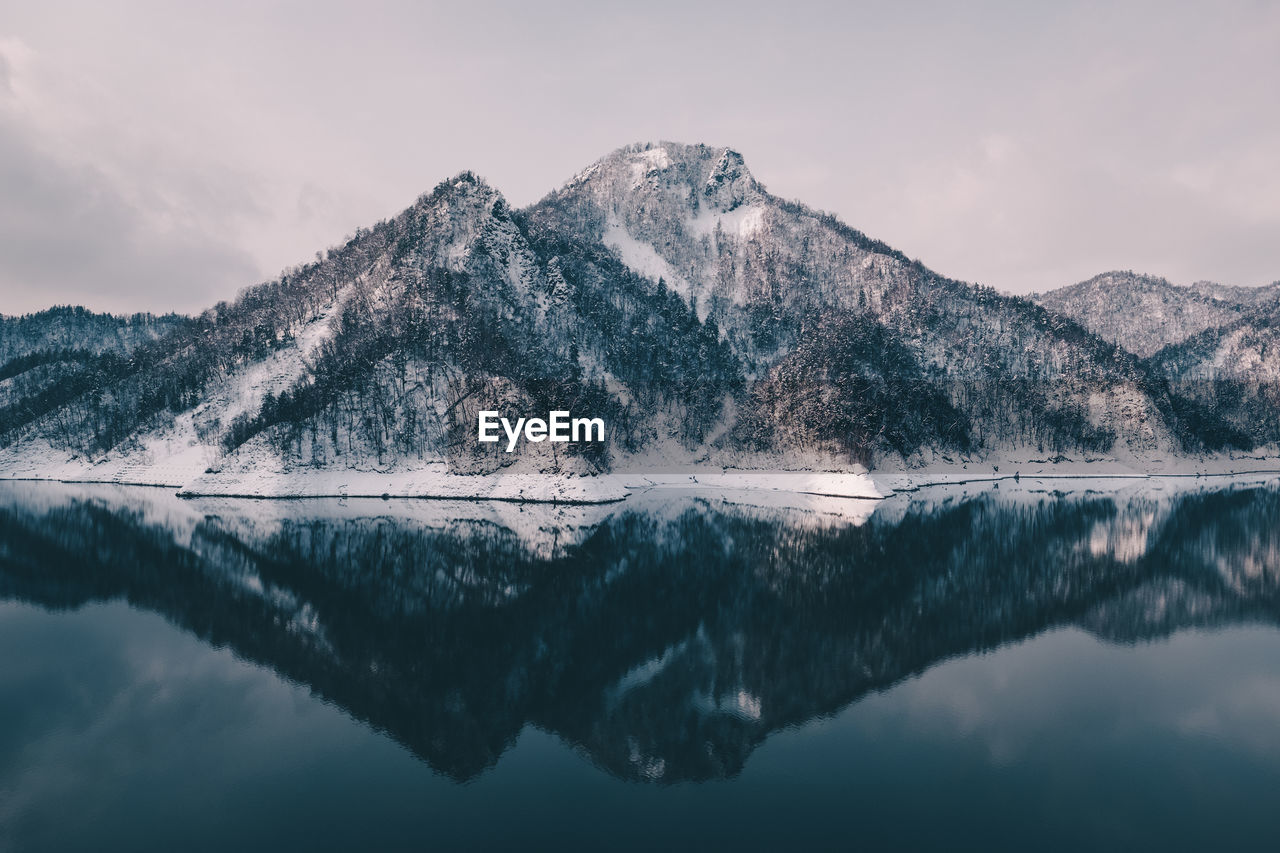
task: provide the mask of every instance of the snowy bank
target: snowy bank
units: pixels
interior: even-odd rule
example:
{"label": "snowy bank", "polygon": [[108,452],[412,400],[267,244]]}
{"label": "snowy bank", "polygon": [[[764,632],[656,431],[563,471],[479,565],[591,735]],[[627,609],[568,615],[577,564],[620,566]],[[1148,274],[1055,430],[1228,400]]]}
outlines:
{"label": "snowy bank", "polygon": [[348,470],[326,470],[202,475],[181,488],[179,494],[185,497],[208,496],[278,498],[351,497],[383,497],[457,499],[569,503],[604,503],[624,499],[630,492],[616,475],[586,476],[543,474],[534,472],[463,475],[449,473],[441,468],[384,473]]}
{"label": "snowy bank", "polygon": [[1007,455],[980,460],[936,459],[921,466],[874,470],[871,475],[876,489],[886,495],[930,487],[974,484],[984,488],[1003,482],[1032,482],[1082,485],[1087,481],[1113,481],[1247,476],[1253,478],[1261,475],[1280,474],[1280,454],[1217,453],[1191,457],[1172,454],[1162,454],[1143,457],[1050,457],[1031,453]]}
{"label": "snowy bank", "polygon": [[929,487],[967,485],[982,489],[1009,482],[1036,483],[1067,491],[1087,487],[1090,482],[1280,474],[1280,455],[1234,453],[1191,457],[1169,454],[1140,457],[1047,457],[1033,452],[982,459],[934,456],[928,463],[846,471],[795,470],[647,464],[598,475],[547,473],[521,466],[489,474],[456,474],[443,461],[385,471],[323,468],[287,468],[269,458],[252,470],[208,472],[206,460],[181,441],[169,446],[155,442],[138,453],[111,455],[92,462],[36,442],[0,451],[0,478],[171,487],[183,496],[271,498],[365,497],[422,498],[585,504],[618,501],[646,491],[732,496],[741,503],[844,512],[842,501],[853,499],[879,500],[890,495]]}
{"label": "snowy bank", "polygon": [[813,497],[876,499],[883,497],[865,472],[767,471],[691,468],[673,472],[619,472],[590,476],[524,472],[502,472],[480,475],[454,475],[440,468],[389,473],[336,470],[297,471],[201,475],[180,489],[182,496],[297,497],[410,497],[570,503],[597,503],[621,500],[632,494],[650,490],[696,490],[702,492],[758,492],[803,495]]}

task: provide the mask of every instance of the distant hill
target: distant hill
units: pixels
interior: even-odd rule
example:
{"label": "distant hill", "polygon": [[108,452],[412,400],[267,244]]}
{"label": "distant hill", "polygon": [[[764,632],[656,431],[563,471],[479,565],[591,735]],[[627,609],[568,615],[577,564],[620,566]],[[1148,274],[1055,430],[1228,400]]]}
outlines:
{"label": "distant hill", "polygon": [[139,346],[156,340],[188,323],[189,318],[174,314],[158,316],[144,313],[123,316],[93,312],[81,307],[61,306],[22,316],[0,316],[0,412],[10,406],[28,405],[63,382],[75,384],[80,376],[99,375],[102,362],[122,359]]}
{"label": "distant hill", "polygon": [[76,350],[96,354],[111,352],[123,354],[144,343],[152,341],[189,322],[189,318],[176,314],[156,315],[145,313],[118,315],[90,311],[82,307],[61,306],[34,313],[18,316],[0,316],[0,365],[19,357],[38,352]]}
{"label": "distant hill", "polygon": [[1115,343],[1142,357],[1149,357],[1165,346],[1181,342],[1207,329],[1229,325],[1252,311],[1280,303],[1280,283],[1258,288],[1231,287],[1208,282],[1198,282],[1189,286],[1174,285],[1165,279],[1124,271],[1102,273],[1084,282],[1031,296],[1038,304],[1071,318],[1108,341]]}
{"label": "distant hill", "polygon": [[1181,398],[1194,400],[1201,406],[1211,410],[1239,430],[1246,431],[1260,444],[1280,443],[1280,304],[1273,304],[1267,309],[1255,309],[1230,324],[1208,329],[1179,343],[1163,348],[1149,359],[1153,373],[1166,378]]}

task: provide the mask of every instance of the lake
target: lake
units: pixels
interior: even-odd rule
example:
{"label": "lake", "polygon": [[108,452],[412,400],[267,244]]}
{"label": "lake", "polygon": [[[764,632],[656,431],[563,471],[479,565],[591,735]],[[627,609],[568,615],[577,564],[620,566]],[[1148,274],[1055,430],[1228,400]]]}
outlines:
{"label": "lake", "polygon": [[683,849],[1274,850],[1280,821],[1280,486],[1153,482],[1060,492],[1045,484],[923,491],[878,503],[829,501],[808,510],[773,505],[761,496],[652,492],[615,505],[577,507],[431,501],[292,501],[182,500],[161,489],[7,482],[0,495],[0,850]]}

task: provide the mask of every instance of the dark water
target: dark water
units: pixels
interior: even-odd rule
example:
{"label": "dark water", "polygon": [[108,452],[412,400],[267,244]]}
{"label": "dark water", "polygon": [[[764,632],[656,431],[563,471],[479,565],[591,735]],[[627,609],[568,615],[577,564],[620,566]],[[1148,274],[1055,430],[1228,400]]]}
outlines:
{"label": "dark water", "polygon": [[0,850],[188,850],[545,848],[756,849],[1276,849],[1280,833],[1280,492],[1266,486],[1188,495],[999,493],[887,502],[859,523],[827,515],[671,497],[595,510],[400,502],[182,502],[160,491],[0,483]]}

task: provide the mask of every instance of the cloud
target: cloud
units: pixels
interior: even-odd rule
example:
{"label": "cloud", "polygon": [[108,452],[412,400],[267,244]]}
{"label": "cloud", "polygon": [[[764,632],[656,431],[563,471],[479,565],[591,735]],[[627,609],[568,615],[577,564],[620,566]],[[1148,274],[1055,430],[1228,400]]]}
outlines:
{"label": "cloud", "polygon": [[16,88],[15,81],[20,69],[29,60],[31,52],[29,47],[19,39],[11,37],[0,37],[0,94],[9,99],[16,95]]}
{"label": "cloud", "polygon": [[[1280,277],[1275,229],[1280,228],[1280,114],[1270,106],[1280,73],[1280,7],[1232,1],[1212,16],[1190,3],[1028,4],[830,5],[803,15],[763,1],[698,6],[654,0],[643,9],[573,2],[553,12],[509,3],[500,14],[474,5],[400,4],[370,8],[318,3],[302,18],[289,8],[242,2],[233,13],[193,6],[79,3],[74,14],[16,2],[4,25],[22,38],[0,39],[0,117],[7,153],[31,163],[58,204],[29,195],[0,203],[21,256],[0,260],[0,312],[91,296],[119,308],[198,307],[331,245],[359,227],[394,214],[441,179],[467,168],[485,175],[516,204],[531,203],[613,147],[647,138],[734,145],[772,192],[825,209],[947,275],[1019,293],[1071,283],[1110,268],[1132,268],[1184,281],[1206,278],[1246,285]],[[70,226],[92,221],[119,242]],[[440,33],[479,33],[485,38],[436,38]]]}
{"label": "cloud", "polygon": [[[203,174],[198,164],[161,152],[125,148],[128,156],[119,156],[119,141],[103,130],[104,109],[90,109],[102,94],[90,87],[80,89],[88,98],[72,98],[56,78],[40,77],[40,57],[20,39],[0,38],[0,294],[0,313],[22,313],[66,302],[114,312],[199,310],[259,278],[260,265],[233,237],[230,223],[253,206],[224,174]],[[107,109],[106,131],[113,127]]]}
{"label": "cloud", "polygon": [[183,225],[167,226],[156,221],[156,212],[142,209],[128,199],[110,179],[92,166],[59,162],[11,122],[0,124],[0,284],[6,296],[0,309],[10,314],[47,307],[51,302],[79,303],[98,309],[125,312],[143,307],[192,311],[231,294],[257,276],[257,264],[244,250]]}

